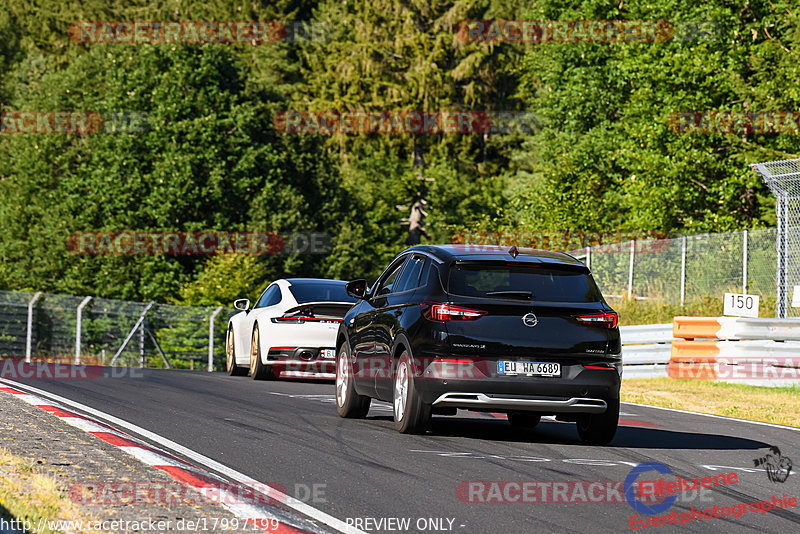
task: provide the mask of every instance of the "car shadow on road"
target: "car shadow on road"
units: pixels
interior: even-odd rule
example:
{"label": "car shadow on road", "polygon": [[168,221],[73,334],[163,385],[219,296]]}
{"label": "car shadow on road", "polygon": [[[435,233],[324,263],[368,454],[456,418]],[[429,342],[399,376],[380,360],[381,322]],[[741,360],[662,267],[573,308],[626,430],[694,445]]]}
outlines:
{"label": "car shadow on road", "polygon": [[[575,424],[551,421],[542,421],[533,429],[516,429],[503,420],[448,417],[433,418],[428,437],[456,437],[481,440],[494,441],[581,445]],[[762,441],[736,436],[703,432],[687,432],[635,426],[620,426],[614,438],[608,447],[619,447],[639,449],[706,450],[756,450],[771,446]]]}
{"label": "car shadow on road", "polygon": [[702,432],[686,432],[663,429],[635,427],[619,427],[616,435],[610,446],[633,448],[681,449],[716,450],[734,450],[749,449],[754,450],[769,447],[770,444],[757,440],[731,435]]}

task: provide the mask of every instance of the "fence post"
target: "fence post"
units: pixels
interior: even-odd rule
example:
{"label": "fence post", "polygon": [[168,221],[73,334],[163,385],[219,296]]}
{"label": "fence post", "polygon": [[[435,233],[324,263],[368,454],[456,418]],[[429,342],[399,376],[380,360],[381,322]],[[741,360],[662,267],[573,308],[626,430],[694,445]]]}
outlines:
{"label": "fence post", "polygon": [[635,249],[636,239],[631,240],[630,255],[629,273],[628,284],[628,300],[632,299],[633,280],[634,274],[634,265]]}
{"label": "fence post", "polygon": [[144,368],[146,363],[145,358],[145,322],[143,321],[140,325],[139,330],[139,334],[140,338],[139,343],[139,356],[140,368]]}
{"label": "fence post", "polygon": [[591,269],[591,249],[590,245],[585,247],[586,259],[585,264],[588,269]]}
{"label": "fence post", "polygon": [[748,230],[745,229],[743,232],[743,276],[742,285],[743,289],[742,293],[747,295],[748,275]]}
{"label": "fence post", "polygon": [[214,339],[214,329],[215,319],[218,314],[223,310],[223,306],[218,306],[212,314],[210,318],[209,331],[208,368],[208,372],[213,372],[213,361]]}
{"label": "fence post", "polygon": [[32,340],[33,314],[34,306],[41,296],[43,292],[36,292],[28,303],[27,325],[26,342],[26,350],[25,359],[26,363],[31,363]]}
{"label": "fence post", "polygon": [[74,365],[80,365],[81,357],[80,358],[81,346],[82,316],[82,312],[86,305],[92,300],[92,296],[86,296],[79,305],[77,309],[76,341],[75,358]]}
{"label": "fence post", "polygon": [[[111,361],[109,365],[113,366],[121,354],[136,332],[136,331],[144,322],[146,315],[155,303],[156,302],[150,301],[147,305],[142,312],[137,322],[131,330],[123,342],[121,346],[117,351]],[[143,330],[142,333],[143,336]]]}
{"label": "fence post", "polygon": [[787,299],[787,253],[787,228],[788,222],[786,218],[787,212],[787,199],[786,195],[781,195],[777,197],[776,206],[778,225],[776,244],[777,252],[776,297],[776,318],[787,318],[787,313],[786,303]]}
{"label": "fence post", "polygon": [[684,234],[681,238],[681,269],[680,292],[680,303],[682,308],[684,306],[685,298],[685,291],[686,269],[686,261],[687,239]]}

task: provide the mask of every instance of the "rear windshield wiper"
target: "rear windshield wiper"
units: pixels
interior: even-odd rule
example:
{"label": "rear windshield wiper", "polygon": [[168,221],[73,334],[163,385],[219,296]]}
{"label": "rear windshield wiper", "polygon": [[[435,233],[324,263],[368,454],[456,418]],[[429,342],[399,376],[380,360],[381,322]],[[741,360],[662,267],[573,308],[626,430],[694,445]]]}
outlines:
{"label": "rear windshield wiper", "polygon": [[517,298],[530,300],[533,296],[532,292],[528,291],[494,291],[492,292],[487,292],[486,295],[489,296],[507,296],[513,298]]}

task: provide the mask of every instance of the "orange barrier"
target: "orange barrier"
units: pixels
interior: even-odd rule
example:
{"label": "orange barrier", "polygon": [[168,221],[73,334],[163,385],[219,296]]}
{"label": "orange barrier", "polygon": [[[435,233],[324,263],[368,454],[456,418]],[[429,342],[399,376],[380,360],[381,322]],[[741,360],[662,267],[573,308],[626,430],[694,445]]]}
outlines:
{"label": "orange barrier", "polygon": [[668,368],[668,377],[676,379],[691,379],[714,380],[718,377],[717,358],[720,351],[715,340],[704,340],[690,341],[677,339],[672,342],[670,361]]}
{"label": "orange barrier", "polygon": [[672,379],[693,379],[723,381],[740,381],[757,385],[773,386],[782,385],[797,385],[800,381],[800,319],[747,318],[735,317],[680,317],[673,319],[673,337],[667,374]]}
{"label": "orange barrier", "polygon": [[716,338],[721,326],[719,318],[715,317],[693,317],[679,316],[673,318],[673,337],[683,339]]}
{"label": "orange barrier", "polygon": [[772,385],[779,380],[785,379],[791,383],[800,377],[795,369],[800,368],[800,319],[786,319],[723,317],[690,317],[680,316],[673,319],[673,338],[667,375],[671,378],[716,380],[751,379]]}
{"label": "orange barrier", "polygon": [[689,363],[715,363],[720,352],[719,348],[716,340],[697,340],[693,341],[679,340],[673,340],[672,345],[670,361]]}

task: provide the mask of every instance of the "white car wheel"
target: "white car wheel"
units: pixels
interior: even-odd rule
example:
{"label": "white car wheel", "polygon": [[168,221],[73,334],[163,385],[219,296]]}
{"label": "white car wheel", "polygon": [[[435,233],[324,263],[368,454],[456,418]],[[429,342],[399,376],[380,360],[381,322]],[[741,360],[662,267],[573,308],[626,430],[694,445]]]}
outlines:
{"label": "white car wheel", "polygon": [[337,411],[340,416],[346,418],[364,418],[368,413],[371,401],[370,397],[364,396],[357,393],[354,388],[353,369],[350,359],[350,350],[349,343],[345,341],[339,349],[337,358],[336,369],[336,399]]}
{"label": "white car wheel", "polygon": [[394,376],[393,412],[394,414],[395,428],[402,433],[414,434],[421,433],[425,431],[431,418],[431,405],[424,403],[415,386],[414,370],[411,359],[405,350],[398,360]]}
{"label": "white car wheel", "polygon": [[235,342],[233,328],[229,326],[226,338],[226,370],[230,376],[243,376],[247,374],[247,368],[238,366],[236,363],[235,352]]}

